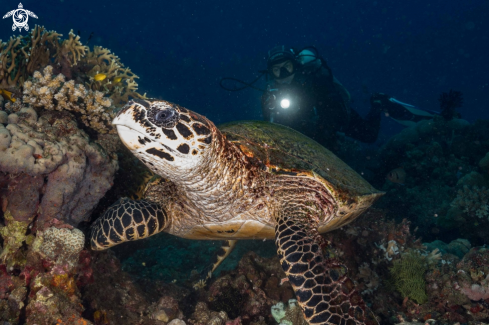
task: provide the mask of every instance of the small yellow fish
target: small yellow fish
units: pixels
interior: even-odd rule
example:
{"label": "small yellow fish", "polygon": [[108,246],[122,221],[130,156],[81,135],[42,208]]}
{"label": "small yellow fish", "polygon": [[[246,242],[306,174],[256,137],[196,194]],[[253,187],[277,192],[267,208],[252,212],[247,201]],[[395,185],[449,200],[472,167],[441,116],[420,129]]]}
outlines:
{"label": "small yellow fish", "polygon": [[0,89],[0,94],[4,99],[9,100],[14,103],[16,102],[16,100],[13,93],[4,89]]}
{"label": "small yellow fish", "polygon": [[118,83],[121,82],[122,78],[123,77],[115,77],[113,80],[114,83]]}
{"label": "small yellow fish", "polygon": [[404,185],[404,184],[406,177],[406,173],[404,169],[405,168],[400,167],[395,169],[394,169],[388,173],[386,178],[391,182],[399,184]]}
{"label": "small yellow fish", "polygon": [[107,77],[107,75],[103,73],[98,73],[100,74],[96,74],[94,77],[95,80],[98,81],[102,81],[106,79]]}

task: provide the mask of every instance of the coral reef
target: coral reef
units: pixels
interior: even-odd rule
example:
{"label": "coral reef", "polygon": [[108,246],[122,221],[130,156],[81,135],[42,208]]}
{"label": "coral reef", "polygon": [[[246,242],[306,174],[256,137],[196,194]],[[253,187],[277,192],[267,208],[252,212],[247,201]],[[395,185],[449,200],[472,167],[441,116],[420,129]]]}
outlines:
{"label": "coral reef", "polygon": [[456,256],[461,259],[471,248],[471,244],[468,240],[459,238],[459,239],[454,240],[447,244],[442,241],[438,240],[430,243],[423,243],[428,249],[433,250],[437,249],[443,254],[451,254]]}
{"label": "coral reef", "polygon": [[84,309],[81,303],[76,277],[84,243],[84,235],[79,229],[70,229],[88,219],[95,206],[111,186],[117,164],[100,146],[94,144],[86,133],[78,129],[76,121],[70,113],[42,110],[38,113],[31,108],[22,108],[19,112],[8,114],[7,126],[1,125],[2,143],[0,154],[0,199],[2,209],[0,215],[5,223],[0,232],[4,244],[0,263],[4,270],[4,280],[8,283],[3,290],[0,312],[11,324],[17,324],[23,316],[28,324],[91,324],[81,316]]}
{"label": "coral reef", "polygon": [[[121,63],[119,57],[102,47],[87,48],[72,31],[65,40],[55,32],[36,26],[31,33],[0,43],[0,222],[2,251],[0,257],[0,320],[10,324],[88,324],[227,325],[304,324],[292,290],[281,268],[272,242],[241,242],[207,286],[194,291],[193,285],[219,243],[188,241],[163,235],[105,252],[84,251],[83,226],[95,211],[100,212],[116,197],[131,195],[137,199],[140,187],[154,176],[122,147],[109,121],[130,97],[145,97],[137,93],[137,76]],[[489,250],[484,245],[489,237],[489,215],[487,193],[489,185],[489,121],[472,123],[456,118],[461,97],[452,91],[441,98],[447,114],[404,130],[384,145],[378,156],[370,152],[372,171],[365,175],[389,192],[377,207],[344,228],[324,235],[327,245],[323,251],[329,257],[343,260],[370,310],[368,323],[476,323],[489,321]],[[386,172],[401,167],[407,172],[404,185],[384,181]],[[342,156],[357,158],[361,147],[343,138]],[[115,257],[114,252],[123,259],[122,263]],[[423,244],[421,237],[432,242]]]}
{"label": "coral reef", "polygon": [[[420,122],[415,126],[407,128],[390,139],[382,148],[377,159],[377,176],[371,181],[387,192],[380,203],[380,207],[385,208],[391,217],[399,221],[405,218],[412,220],[414,225],[419,227],[420,234],[426,241],[439,239],[449,242],[460,237],[465,238],[477,245],[482,245],[489,236],[489,224],[486,213],[486,188],[489,188],[489,176],[485,157],[489,149],[488,121],[478,121],[472,124],[460,119],[446,120],[440,116],[434,119]],[[389,171],[402,166],[407,175],[404,185],[396,184],[386,181],[385,177]]]}
{"label": "coral reef", "polygon": [[[95,91],[100,91],[108,95],[115,104],[123,104],[127,101],[129,96],[134,97],[144,97],[137,92],[138,86],[135,79],[139,78],[128,68],[124,67],[119,58],[109,50],[98,46],[94,47],[93,51],[88,47],[82,44],[79,37],[70,31],[67,39],[61,40],[62,35],[52,31],[47,31],[44,27],[36,26],[27,36],[19,36],[11,39],[7,42],[0,42],[0,89],[14,90],[21,87],[36,70],[41,70],[54,61],[56,74],[61,73],[69,80],[75,80],[79,83],[84,84],[86,88]],[[100,82],[93,79],[95,74],[103,74],[107,77]]]}
{"label": "coral reef", "polygon": [[296,299],[289,299],[288,303],[286,308],[283,302],[280,302],[272,306],[271,311],[272,315],[277,323],[285,325],[308,325],[307,321],[305,321],[302,311],[299,306]]}
{"label": "coral reef", "polygon": [[57,264],[65,264],[69,266],[74,267],[78,261],[79,254],[82,250],[84,246],[85,238],[84,234],[80,230],[75,228],[70,230],[66,228],[59,229],[55,227],[51,227],[42,232],[38,232],[36,239],[36,241],[41,241],[39,245],[39,252],[49,258]]}
{"label": "coral reef", "polygon": [[111,108],[112,102],[109,98],[105,97],[103,92],[97,91],[87,90],[83,84],[75,84],[74,79],[66,82],[64,75],[60,74],[55,77],[52,76],[53,66],[48,66],[44,68],[42,75],[39,71],[34,71],[33,81],[26,81],[23,86],[24,90],[23,103],[29,105],[34,108],[43,108],[47,110],[72,111],[80,114],[82,122],[86,125],[101,133],[103,133],[111,131],[115,133],[111,126],[111,121],[115,116],[114,107]]}
{"label": "coral reef", "polygon": [[88,314],[105,318],[111,324],[127,324],[150,323],[150,318],[148,314],[144,315],[143,313],[150,304],[144,296],[143,292],[133,283],[127,274],[121,272],[120,263],[109,251],[94,254],[91,264],[91,268],[93,271],[93,282],[85,286],[82,291],[83,297],[88,303]]}
{"label": "coral reef", "polygon": [[204,302],[198,302],[189,322],[191,324],[217,325],[224,325],[229,320],[227,313],[223,311],[218,312],[209,310],[207,306]]}
{"label": "coral reef", "polygon": [[87,309],[84,314],[87,318],[94,319],[95,324],[118,324],[122,325],[145,324],[163,325],[172,323],[178,325],[183,325],[177,321],[183,321],[184,317],[178,304],[189,296],[191,290],[171,284],[166,284],[153,279],[147,282],[144,290],[132,280],[128,274],[122,271],[120,262],[111,251],[96,252],[90,261],[88,270],[92,272],[90,281],[83,281],[87,284],[81,289],[83,298],[87,305]]}
{"label": "coral reef", "polygon": [[155,307],[155,311],[151,314],[151,318],[157,320],[168,323],[174,320],[183,318],[183,313],[179,308],[177,300],[170,296],[162,296]]}
{"label": "coral reef", "polygon": [[[77,117],[87,126],[99,133],[116,133],[110,123],[114,116],[116,110],[126,103],[130,97],[139,98],[146,98],[137,92],[138,85],[135,80],[137,76],[128,68],[124,67],[119,58],[107,49],[97,46],[92,50],[80,42],[80,37],[75,35],[72,30],[68,35],[68,39],[62,40],[62,35],[52,31],[46,31],[44,27],[36,26],[29,35],[12,38],[6,43],[0,42],[0,94],[9,93],[9,101],[4,105],[7,111],[16,112],[27,106],[51,110],[66,110],[75,112]],[[104,75],[103,80],[97,80],[94,75]]]}
{"label": "coral reef", "polygon": [[0,152],[0,183],[3,190],[2,203],[4,210],[9,212],[16,220],[29,224],[36,216],[39,229],[47,227],[54,222],[61,221],[75,226],[80,222],[88,219],[94,207],[112,185],[114,174],[117,168],[117,161],[112,159],[97,145],[91,142],[87,134],[77,128],[77,124],[72,115],[66,112],[42,111],[39,118],[31,107],[9,115],[9,125],[0,127],[3,130],[5,149]]}
{"label": "coral reef", "polygon": [[484,187],[472,186],[470,189],[468,185],[464,185],[462,189],[458,190],[456,198],[452,201],[451,205],[453,208],[462,210],[464,214],[467,214],[479,218],[485,218],[489,216],[489,190]]}
{"label": "coral reef", "polygon": [[[110,122],[115,113],[129,97],[143,97],[137,93],[136,76],[120,62],[119,58],[100,46],[91,51],[72,31],[65,40],[55,32],[36,26],[28,35],[12,38],[6,42],[0,42],[0,153],[0,232],[2,248],[0,259],[0,319],[11,324],[93,324],[107,324],[107,319],[118,322],[103,310],[92,310],[83,306],[80,289],[90,286],[95,280],[91,253],[83,249],[85,242],[83,231],[74,227],[83,227],[83,223],[88,221],[99,202],[113,185],[119,157],[117,152],[122,146]],[[111,75],[103,82],[93,77],[97,73]]]}
{"label": "coral reef", "polygon": [[248,252],[240,261],[236,270],[231,271],[210,284],[208,292],[205,299],[209,306],[213,310],[224,310],[232,318],[241,317],[243,322],[262,322],[264,315],[269,315],[272,305],[274,305],[279,301],[287,301],[295,296],[288,281],[281,285],[281,279],[286,278],[276,256],[269,259],[260,257],[253,252]]}
{"label": "coral reef", "polygon": [[[85,58],[84,64],[92,67],[90,71],[86,74],[90,78],[88,82],[91,89],[109,94],[111,100],[116,104],[125,104],[129,99],[129,97],[140,98],[146,97],[137,93],[138,85],[135,79],[140,78],[128,68],[125,69],[119,57],[114,54],[109,50],[96,45],[92,51],[89,51]],[[94,75],[103,75],[103,80],[96,80]]]}

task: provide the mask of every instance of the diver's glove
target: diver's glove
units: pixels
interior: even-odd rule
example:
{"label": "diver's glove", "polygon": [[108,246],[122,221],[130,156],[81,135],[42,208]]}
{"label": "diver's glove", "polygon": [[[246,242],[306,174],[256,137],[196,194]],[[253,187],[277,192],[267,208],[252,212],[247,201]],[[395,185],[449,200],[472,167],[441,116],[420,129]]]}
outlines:
{"label": "diver's glove", "polygon": [[263,103],[263,107],[266,109],[273,110],[276,108],[277,104],[277,99],[278,89],[274,89],[269,86],[266,93],[264,102]]}

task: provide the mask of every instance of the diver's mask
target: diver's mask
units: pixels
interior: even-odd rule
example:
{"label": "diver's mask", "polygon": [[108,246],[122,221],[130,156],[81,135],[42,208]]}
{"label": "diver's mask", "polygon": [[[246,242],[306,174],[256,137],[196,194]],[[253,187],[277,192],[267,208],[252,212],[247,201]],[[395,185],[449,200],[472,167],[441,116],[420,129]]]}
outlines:
{"label": "diver's mask", "polygon": [[295,70],[294,63],[290,60],[289,60],[273,65],[270,69],[270,74],[272,75],[274,79],[278,80],[287,78],[294,74]]}

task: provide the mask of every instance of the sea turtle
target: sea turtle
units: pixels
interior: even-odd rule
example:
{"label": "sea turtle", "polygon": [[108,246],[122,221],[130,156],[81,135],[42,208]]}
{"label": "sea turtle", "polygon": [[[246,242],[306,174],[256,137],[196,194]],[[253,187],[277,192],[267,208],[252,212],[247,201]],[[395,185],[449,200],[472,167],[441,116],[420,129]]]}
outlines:
{"label": "sea turtle", "polygon": [[128,241],[142,239],[163,231],[180,237],[192,239],[255,239],[274,239],[282,266],[294,290],[308,324],[363,324],[365,304],[345,274],[345,268],[336,261],[325,257],[322,249],[327,244],[320,234],[340,227],[352,221],[369,207],[382,193],[376,190],[360,176],[332,153],[311,139],[285,126],[259,121],[246,121],[231,123],[218,128],[205,117],[173,103],[155,99],[129,101],[113,120],[122,141],[129,150],[156,174],[160,175],[164,181],[150,183],[145,195],[145,200],[135,201],[124,198],[108,209],[92,226],[91,245],[93,249],[100,250]]}
{"label": "sea turtle", "polygon": [[18,8],[9,12],[3,16],[3,19],[13,16],[13,21],[12,30],[15,31],[18,27],[20,32],[23,27],[27,32],[29,29],[29,27],[27,23],[28,21],[28,17],[30,16],[37,19],[39,17],[32,12],[28,10],[23,9],[23,7],[22,3],[19,3]]}

